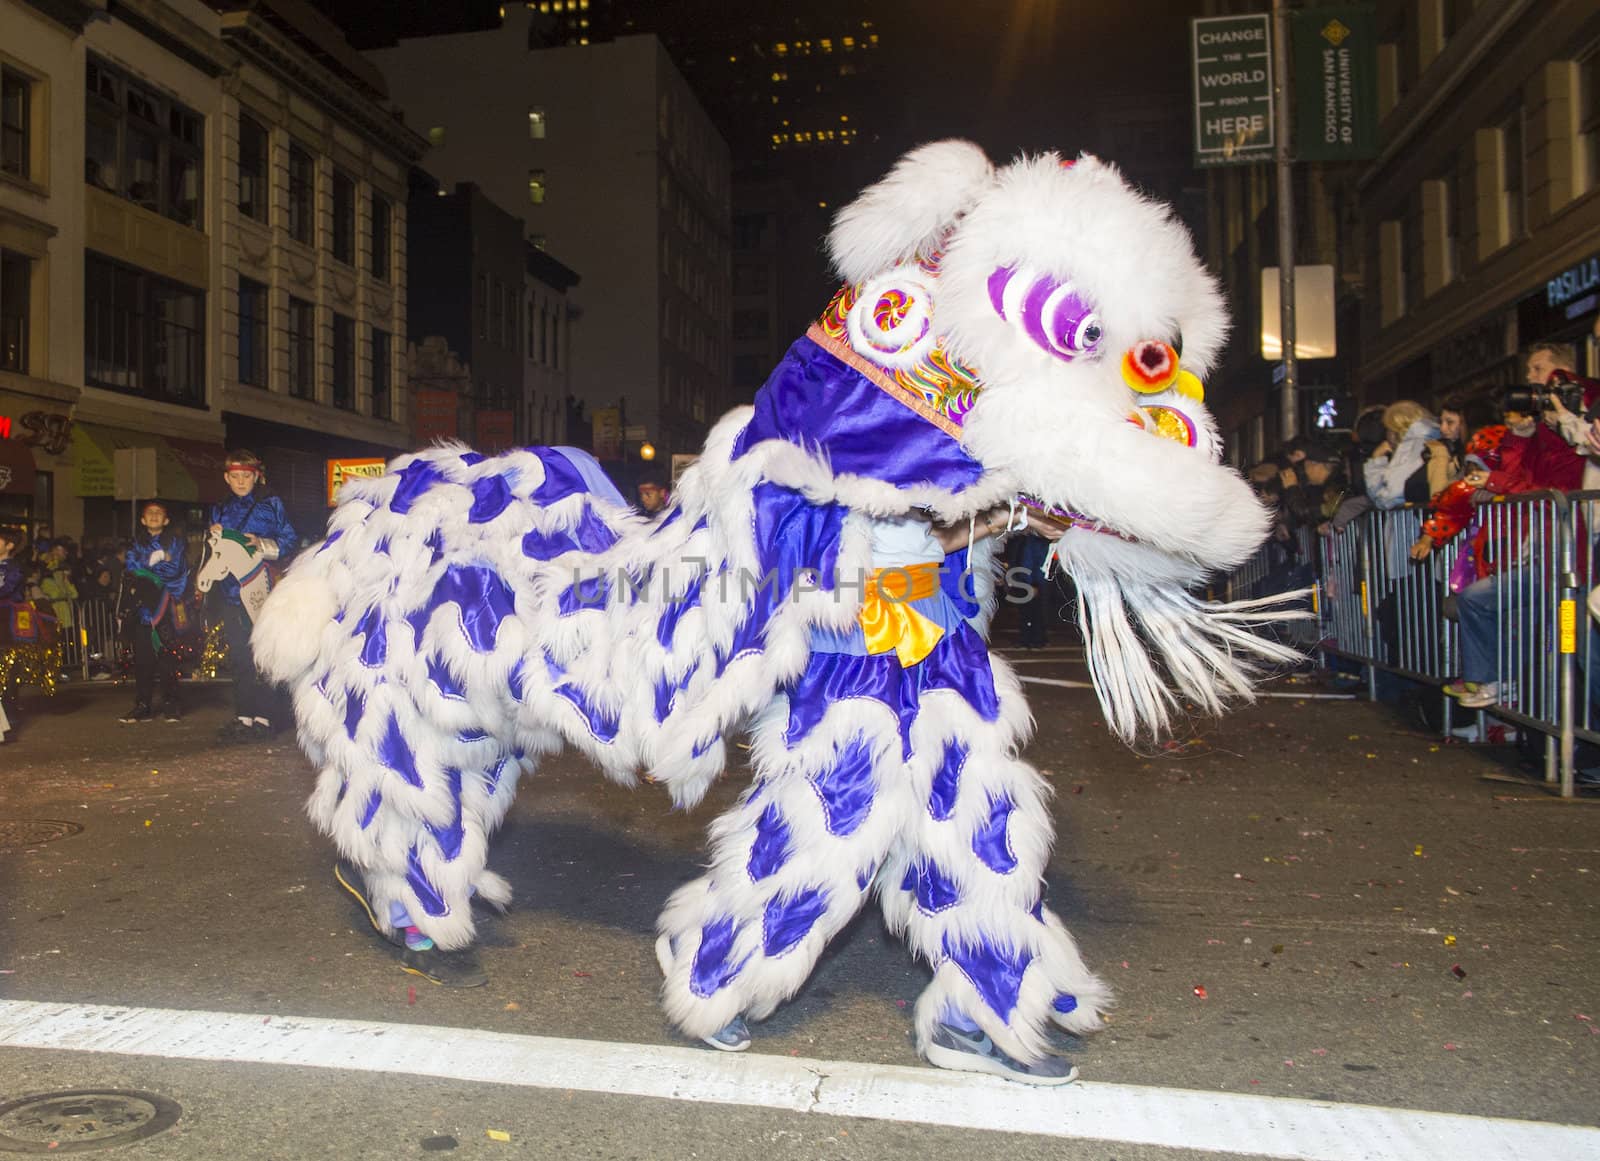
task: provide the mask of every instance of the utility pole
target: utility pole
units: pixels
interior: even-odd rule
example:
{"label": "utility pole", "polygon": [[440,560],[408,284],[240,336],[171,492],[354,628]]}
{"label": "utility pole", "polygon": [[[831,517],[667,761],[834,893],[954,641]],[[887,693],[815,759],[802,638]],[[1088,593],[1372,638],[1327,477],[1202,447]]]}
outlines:
{"label": "utility pole", "polygon": [[1285,442],[1298,435],[1298,371],[1296,351],[1295,286],[1295,226],[1290,145],[1291,123],[1291,88],[1288,73],[1289,17],[1286,0],[1273,0],[1273,33],[1272,56],[1274,95],[1276,185],[1277,192],[1281,358],[1283,372],[1280,394],[1280,436]]}

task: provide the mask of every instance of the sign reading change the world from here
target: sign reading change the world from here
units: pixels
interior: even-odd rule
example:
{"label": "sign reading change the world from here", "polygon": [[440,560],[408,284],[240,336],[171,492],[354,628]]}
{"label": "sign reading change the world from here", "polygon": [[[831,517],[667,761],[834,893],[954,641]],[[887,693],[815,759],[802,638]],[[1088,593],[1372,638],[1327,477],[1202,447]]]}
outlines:
{"label": "sign reading change the world from here", "polygon": [[1191,21],[1192,73],[1194,83],[1195,165],[1203,167],[1231,164],[1249,164],[1272,160],[1275,144],[1270,15],[1253,15],[1195,19]]}

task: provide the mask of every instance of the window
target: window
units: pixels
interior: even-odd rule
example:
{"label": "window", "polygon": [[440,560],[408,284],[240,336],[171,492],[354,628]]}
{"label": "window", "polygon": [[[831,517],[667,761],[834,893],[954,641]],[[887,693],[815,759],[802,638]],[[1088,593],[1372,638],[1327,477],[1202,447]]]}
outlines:
{"label": "window", "polygon": [[489,288],[488,275],[479,273],[476,283],[476,290],[474,298],[475,332],[477,339],[488,339],[488,306]]}
{"label": "window", "polygon": [[1578,63],[1578,85],[1576,118],[1579,137],[1576,173],[1575,193],[1585,193],[1600,188],[1600,45],[1589,51]]}
{"label": "window", "polygon": [[313,400],[315,396],[315,312],[312,303],[291,296],[289,300],[288,323],[288,358],[290,394],[300,399]]}
{"label": "window", "polygon": [[238,300],[238,382],[265,388],[268,382],[268,286],[242,276],[239,281]]}
{"label": "window", "polygon": [[1439,179],[1440,210],[1444,234],[1442,260],[1442,282],[1447,285],[1457,280],[1461,275],[1462,238],[1463,216],[1459,184],[1459,170],[1456,157],[1452,155],[1448,166]]}
{"label": "window", "polygon": [[1505,231],[1500,240],[1503,245],[1513,242],[1523,237],[1525,225],[1524,205],[1522,109],[1518,107],[1499,127],[1502,181],[1501,200]]}
{"label": "window", "polygon": [[0,250],[0,370],[26,374],[29,369],[29,340],[31,260],[24,255],[8,250]]}
{"label": "window", "polygon": [[92,56],[87,65],[85,181],[189,227],[200,228],[203,199],[204,143],[203,118],[185,106],[146,87]]}
{"label": "window", "polygon": [[375,193],[371,196],[370,207],[371,218],[370,225],[370,255],[371,273],[374,278],[386,281],[390,278],[392,221],[392,207],[387,199]]}
{"label": "window", "polygon": [[289,152],[289,217],[288,226],[290,237],[303,244],[315,245],[315,163],[311,154],[299,145],[291,145]]}
{"label": "window", "polygon": [[354,179],[339,170],[334,170],[332,184],[332,252],[335,259],[348,265],[355,265],[356,187]]}
{"label": "window", "polygon": [[1402,221],[1403,311],[1415,310],[1426,297],[1425,282],[1424,221],[1420,189],[1414,192],[1408,200]]}
{"label": "window", "polygon": [[204,323],[204,292],[91,253],[86,256],[85,303],[85,378],[90,384],[155,400],[197,407],[205,406]]}
{"label": "window", "polygon": [[332,369],[331,390],[332,402],[335,407],[346,410],[355,410],[356,403],[355,382],[355,322],[349,317],[335,312],[332,316]]}
{"label": "window", "polygon": [[372,391],[372,415],[376,418],[387,420],[391,418],[392,338],[389,332],[373,327],[371,333]]}
{"label": "window", "polygon": [[0,170],[26,180],[31,177],[31,128],[32,82],[30,78],[9,67],[0,67]]}
{"label": "window", "polygon": [[544,169],[529,170],[528,179],[528,186],[530,203],[536,205],[544,203],[546,196],[546,175]]}
{"label": "window", "polygon": [[268,220],[270,175],[269,132],[258,122],[246,115],[240,118],[239,140],[240,150],[239,173],[239,209],[246,216],[262,223]]}
{"label": "window", "polygon": [[546,134],[546,115],[544,109],[539,107],[531,107],[528,113],[529,135],[530,139],[543,139]]}
{"label": "window", "polygon": [[505,333],[503,307],[504,299],[503,286],[499,278],[492,279],[489,297],[489,322],[488,337],[490,341],[498,345],[503,345]]}
{"label": "window", "polygon": [[444,145],[446,136],[445,128],[441,126],[430,127],[427,134],[430,144],[436,147]]}

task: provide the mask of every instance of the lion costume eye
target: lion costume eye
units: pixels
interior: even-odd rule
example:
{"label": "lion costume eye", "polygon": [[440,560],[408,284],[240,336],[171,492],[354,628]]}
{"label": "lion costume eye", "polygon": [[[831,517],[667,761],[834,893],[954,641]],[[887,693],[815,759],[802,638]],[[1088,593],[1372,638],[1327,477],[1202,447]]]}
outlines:
{"label": "lion costume eye", "polygon": [[1054,357],[1067,361],[1094,354],[1103,336],[1103,329],[1093,305],[1080,295],[1073,284],[1010,266],[996,268],[988,278],[988,290],[992,308],[1001,318],[1022,331],[1028,339]]}

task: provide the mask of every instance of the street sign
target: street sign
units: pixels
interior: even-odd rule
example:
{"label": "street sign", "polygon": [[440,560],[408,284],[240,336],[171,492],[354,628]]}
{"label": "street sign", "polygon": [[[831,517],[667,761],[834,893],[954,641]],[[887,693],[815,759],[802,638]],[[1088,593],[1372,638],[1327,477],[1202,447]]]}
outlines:
{"label": "street sign", "polygon": [[386,459],[373,457],[333,459],[326,460],[326,485],[327,503],[330,508],[336,506],[338,489],[348,480],[354,478],[377,478],[385,473],[387,463]]}
{"label": "street sign", "polygon": [[157,494],[157,455],[155,447],[136,447],[132,448],[118,448],[113,451],[113,495],[116,500],[134,500],[153,497]]}
{"label": "street sign", "polygon": [[595,409],[591,415],[593,448],[596,459],[603,461],[619,460],[623,458],[623,426],[621,409],[616,407]]}
{"label": "street sign", "polygon": [[1191,59],[1194,95],[1195,139],[1195,165],[1202,167],[1272,161],[1275,144],[1273,84],[1271,56],[1271,17],[1265,14],[1191,19]]}
{"label": "street sign", "polygon": [[627,424],[624,430],[624,439],[631,441],[643,441],[648,439],[648,430],[646,424]]}
{"label": "street sign", "polygon": [[1294,55],[1296,131],[1294,139],[1296,160],[1363,160],[1377,157],[1377,29],[1373,4],[1344,4],[1292,10],[1290,39]]}

